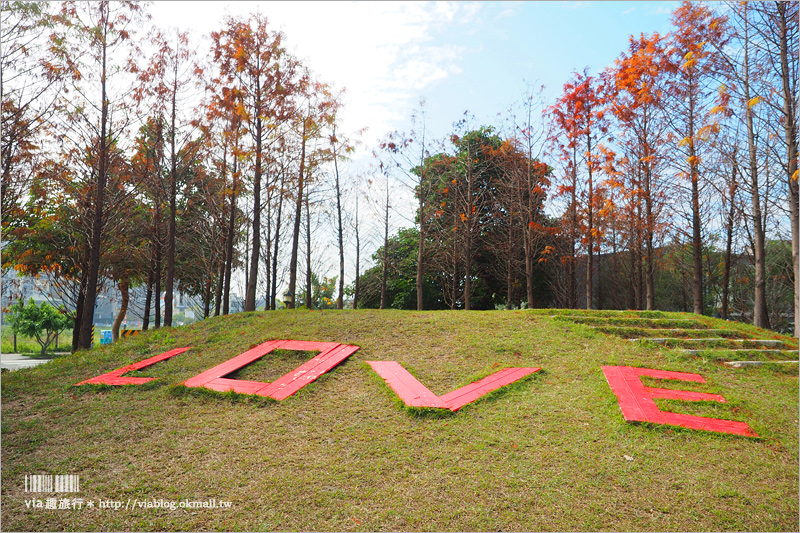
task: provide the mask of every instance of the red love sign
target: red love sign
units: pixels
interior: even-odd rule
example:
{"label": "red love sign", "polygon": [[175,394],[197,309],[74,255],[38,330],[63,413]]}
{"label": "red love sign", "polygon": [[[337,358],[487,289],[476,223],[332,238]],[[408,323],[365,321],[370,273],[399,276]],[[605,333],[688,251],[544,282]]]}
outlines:
{"label": "red love sign", "polygon": [[[224,392],[230,390],[244,394],[253,394],[281,400],[289,397],[357,351],[360,347],[330,342],[314,342],[290,340],[274,340],[266,342],[212,368],[186,380],[183,384],[188,387],[202,387]],[[717,394],[649,387],[641,384],[640,375],[657,379],[678,380],[705,383],[704,378],[697,374],[621,366],[601,366],[602,370],[612,390],[617,397],[624,419],[629,422],[646,422],[684,427],[693,429],[750,436],[758,436],[746,423],[660,411],[653,398],[673,399],[684,401],[713,401],[725,403],[725,398]],[[507,368],[442,396],[435,395],[395,361],[366,361],[408,406],[448,409],[453,412],[491,392],[541,370],[537,367]],[[319,351],[318,355],[271,383],[226,378],[226,376],[259,359],[275,349]],[[169,351],[76,384],[138,385],[157,378],[121,377],[125,373],[141,369],[185,352],[189,346]]]}

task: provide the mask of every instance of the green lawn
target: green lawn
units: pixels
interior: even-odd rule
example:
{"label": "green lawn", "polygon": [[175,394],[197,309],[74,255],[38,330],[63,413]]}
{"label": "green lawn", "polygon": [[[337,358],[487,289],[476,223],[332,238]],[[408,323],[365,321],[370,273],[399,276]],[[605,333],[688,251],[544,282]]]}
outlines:
{"label": "green lawn", "polygon": [[[2,376],[2,525],[4,531],[117,530],[677,530],[796,530],[798,522],[798,365],[774,365],[731,370],[714,358],[692,357],[677,350],[601,333],[592,322],[579,324],[569,317],[627,319],[604,327],[640,327],[644,318],[659,318],[674,328],[691,329],[689,314],[601,313],[544,310],[476,312],[306,311],[236,314],[181,328],[166,328]],[[286,401],[251,401],[233,394],[186,394],[176,384],[271,338],[358,344],[360,351]],[[698,373],[706,377],[707,385],[644,379],[646,385],[723,394],[729,403],[657,401],[660,409],[747,422],[761,437],[749,438],[654,425],[626,423],[600,365],[625,365]],[[435,416],[403,408],[387,385],[364,363],[368,360],[397,360],[438,396],[509,366],[539,366],[543,371],[450,414]],[[82,499],[232,501],[231,509],[118,509],[47,510],[26,508],[25,474],[79,474]],[[194,349],[136,374],[162,378],[142,386],[72,388],[74,383],[176,347],[189,345]],[[275,372],[296,366],[292,354],[276,353],[240,373],[239,378],[269,381]],[[797,341],[747,326],[702,318],[705,328],[737,330],[746,336]]]}

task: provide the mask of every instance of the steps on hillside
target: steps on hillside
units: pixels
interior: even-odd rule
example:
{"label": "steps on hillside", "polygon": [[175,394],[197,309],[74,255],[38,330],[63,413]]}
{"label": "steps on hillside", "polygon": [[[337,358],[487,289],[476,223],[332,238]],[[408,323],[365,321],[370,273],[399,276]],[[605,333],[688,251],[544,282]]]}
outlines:
{"label": "steps on hillside", "polygon": [[727,366],[734,368],[741,368],[751,366],[761,366],[764,364],[796,364],[800,363],[800,361],[796,360],[788,360],[786,361],[731,361],[723,363]]}
{"label": "steps on hillside", "polygon": [[[757,366],[773,362],[784,364],[797,364],[798,348],[794,347],[796,341],[776,339],[751,339],[748,333],[734,329],[714,328],[712,324],[698,319],[655,316],[617,316],[609,313],[602,316],[587,314],[554,314],[549,317],[553,319],[587,326],[600,333],[626,338],[631,342],[649,341],[667,348],[674,349],[690,356],[697,356],[723,362],[727,365],[736,368],[747,366]],[[755,361],[724,361],[732,358],[755,359]]]}
{"label": "steps on hillside", "polygon": [[629,337],[629,340],[651,340],[666,335],[671,335],[671,338],[683,338],[690,335],[705,339],[709,338],[720,337],[728,339],[739,338],[746,338],[747,335],[739,331],[731,329],[702,329],[696,328],[692,329],[680,328],[664,328],[652,329],[641,327],[611,326],[596,325],[591,327],[601,333],[623,337]]}
{"label": "steps on hillside", "polygon": [[719,349],[706,348],[704,349],[681,349],[680,351],[688,355],[692,355],[697,356],[705,353],[722,351],[727,352],[743,352],[765,354],[798,354],[798,350],[794,349],[775,349],[771,348],[759,349]]}
{"label": "steps on hillside", "polygon": [[589,311],[583,310],[564,310],[569,312],[560,313],[556,312],[549,315],[552,318],[558,317],[569,318],[585,318],[589,317],[600,318],[626,318],[651,319],[668,318],[671,312],[659,311],[635,311],[593,310]]}
{"label": "steps on hillside", "polygon": [[624,326],[649,329],[657,329],[662,330],[678,328],[687,329],[709,329],[706,323],[694,319],[672,318],[642,318],[578,316],[550,315],[555,320],[591,326]]}
{"label": "steps on hillside", "polygon": [[771,339],[734,339],[718,337],[720,338],[665,338],[643,338],[629,339],[631,342],[646,341],[652,342],[658,344],[665,344],[671,341],[677,341],[682,343],[687,342],[715,342],[738,343],[751,343],[762,346],[769,347],[776,347],[784,345],[783,341]]}

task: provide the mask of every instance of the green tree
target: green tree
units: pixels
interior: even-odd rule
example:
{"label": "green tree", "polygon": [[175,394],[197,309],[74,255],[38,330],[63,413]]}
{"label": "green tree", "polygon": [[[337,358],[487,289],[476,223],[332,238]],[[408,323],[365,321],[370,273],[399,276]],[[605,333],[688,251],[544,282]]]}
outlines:
{"label": "green tree", "polygon": [[441,297],[451,309],[493,309],[499,303],[512,307],[520,305],[523,298],[530,303],[541,300],[535,293],[539,271],[536,265],[543,260],[548,232],[542,209],[551,168],[538,160],[527,157],[518,138],[503,139],[488,125],[461,135],[450,136],[454,154],[441,153],[426,157],[422,166],[411,170],[421,178],[415,193],[426,196],[422,203],[431,207],[425,230],[426,274],[435,277],[442,290]]}
{"label": "green tree", "polygon": [[337,302],[333,298],[334,291],[336,290],[337,279],[336,275],[332,278],[324,277],[321,281],[315,272],[311,272],[311,297],[309,300],[307,288],[300,293],[300,300],[307,309],[333,309],[337,308]]}
{"label": "green tree", "polygon": [[79,304],[80,313],[77,317],[78,347],[88,349],[92,341],[92,326],[97,295],[100,290],[103,234],[112,217],[108,207],[107,190],[113,177],[115,152],[119,149],[120,136],[132,111],[132,101],[126,88],[125,76],[132,68],[139,53],[133,34],[137,28],[147,17],[142,5],[134,2],[103,2],[92,3],[63,2],[57,18],[56,32],[50,38],[49,59],[63,64],[74,73],[69,89],[69,98],[59,104],[60,114],[59,144],[62,158],[76,165],[85,160],[92,160],[92,167],[86,187],[91,189],[90,202],[82,207],[90,224],[86,233],[88,249],[85,274],[81,284],[83,299]]}
{"label": "green tree", "polygon": [[[388,248],[384,254],[384,247],[380,247],[371,257],[377,264],[360,275],[358,308],[379,308],[381,300],[381,285],[384,257],[387,263],[386,308],[403,309],[417,309],[416,277],[417,267],[419,231],[415,228],[402,229],[394,236],[388,238]],[[424,309],[429,310],[445,309],[450,308],[443,299],[443,290],[434,272],[426,271],[423,280]],[[345,292],[354,295],[354,285]],[[435,244],[430,239],[425,247]]]}
{"label": "green tree", "polygon": [[35,338],[41,347],[41,354],[43,354],[56,338],[59,333],[73,326],[74,320],[65,310],[56,308],[44,301],[39,307],[31,297],[26,305],[21,300],[9,308],[10,314],[9,321],[15,334]]}

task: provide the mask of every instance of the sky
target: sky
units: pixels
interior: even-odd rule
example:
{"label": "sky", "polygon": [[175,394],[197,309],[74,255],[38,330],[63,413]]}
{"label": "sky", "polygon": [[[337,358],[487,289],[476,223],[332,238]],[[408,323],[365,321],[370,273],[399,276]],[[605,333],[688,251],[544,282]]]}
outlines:
{"label": "sky", "polygon": [[452,124],[469,111],[478,123],[498,123],[497,115],[522,98],[527,85],[544,86],[551,101],[573,72],[587,67],[594,74],[611,64],[626,48],[630,35],[670,31],[670,14],[678,2],[296,2],[183,2],[155,1],[149,10],[157,27],[189,30],[197,37],[222,28],[225,15],[244,15],[259,11],[267,17],[271,26],[284,32],[289,49],[305,61],[321,80],[345,91],[342,127],[346,133],[368,128],[362,138],[366,152],[391,130],[410,130],[410,117],[422,97],[426,100],[427,126],[436,137],[444,137],[452,131]]}
{"label": "sky", "polygon": [[[257,12],[265,14],[272,28],[284,32],[286,47],[307,64],[320,80],[345,91],[339,133],[352,134],[367,128],[360,137],[361,145],[347,171],[370,174],[371,152],[390,131],[410,131],[411,117],[422,98],[426,103],[426,129],[430,138],[446,139],[453,130],[453,124],[469,112],[473,126],[500,125],[500,117],[512,104],[521,102],[528,87],[545,86],[544,98],[551,104],[573,72],[587,68],[592,75],[612,64],[627,47],[630,35],[658,32],[665,35],[670,29],[670,14],[679,2],[280,2],[185,2],[155,1],[149,8],[154,26],[162,28],[176,27],[194,34],[200,56],[205,55],[203,40],[198,38],[223,27],[225,15],[239,16]],[[392,231],[413,224],[414,202],[410,189],[400,190],[393,200]],[[362,257],[369,257],[381,241],[381,216],[374,204],[364,223],[372,229]],[[334,246],[330,244],[321,248],[322,274],[335,275],[339,267]],[[352,281],[352,266],[348,260],[346,282]]]}

